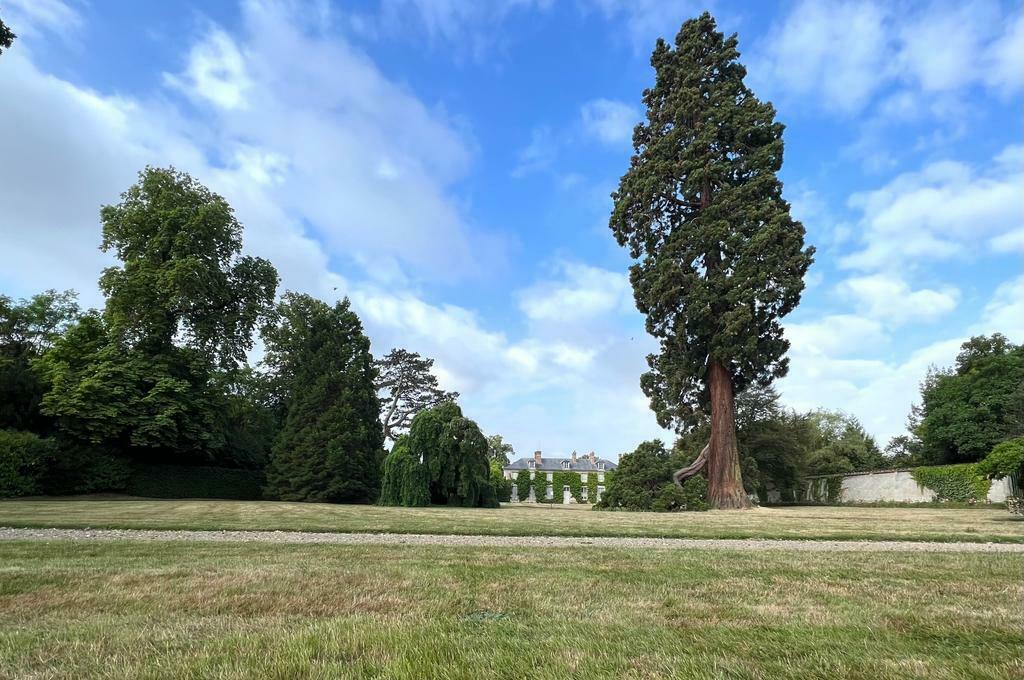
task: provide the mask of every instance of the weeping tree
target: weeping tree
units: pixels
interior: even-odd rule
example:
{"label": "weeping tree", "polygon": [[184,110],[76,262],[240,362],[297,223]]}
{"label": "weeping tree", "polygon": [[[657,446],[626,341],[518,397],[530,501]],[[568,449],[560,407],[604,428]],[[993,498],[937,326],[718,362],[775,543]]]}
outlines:
{"label": "weeping tree", "polygon": [[647,119],[633,130],[634,156],[615,194],[610,226],[619,244],[628,248],[635,261],[629,270],[637,307],[646,317],[646,329],[660,341],[660,351],[648,357],[649,369],[640,382],[661,425],[685,433],[709,416],[711,437],[694,463],[674,473],[677,484],[702,470],[708,478],[708,502],[716,508],[749,508],[742,482],[735,423],[735,394],[752,385],[766,386],[788,371],[787,346],[780,320],[798,305],[805,273],[812,262],[813,248],[804,248],[804,227],[792,218],[777,175],[783,160],[782,124],[776,122],[772,104],[758,100],[743,82],[747,70],[738,60],[737,38],[719,33],[712,15],[706,13],[683,24],[672,47],[660,38],[651,57],[656,84],[643,93]]}
{"label": "weeping tree", "polygon": [[413,419],[408,436],[399,439],[385,463],[383,487],[381,503],[397,505],[422,505],[424,497],[434,504],[459,505],[469,507],[497,505],[497,493],[491,481],[487,441],[474,421],[463,416],[461,409],[453,402],[446,402],[421,412]]}

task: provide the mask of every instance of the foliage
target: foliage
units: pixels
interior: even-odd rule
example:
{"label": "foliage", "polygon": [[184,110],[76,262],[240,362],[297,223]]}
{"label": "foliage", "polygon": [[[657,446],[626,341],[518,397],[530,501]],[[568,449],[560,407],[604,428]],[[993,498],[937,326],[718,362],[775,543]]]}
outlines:
{"label": "foliage", "polygon": [[939,501],[970,502],[980,502],[986,499],[991,483],[978,469],[976,464],[959,464],[944,466],[920,467],[913,469],[911,473],[914,479],[922,488],[926,488],[935,492],[935,500]]}
{"label": "foliage", "polygon": [[264,498],[263,490],[265,479],[261,471],[198,466],[156,465],[139,465],[134,470],[127,485],[127,493],[136,496],[158,498],[200,498],[246,500],[259,500]]}
{"label": "foliage", "polygon": [[52,439],[43,438],[33,433],[8,429],[0,430],[0,497],[9,497],[42,494],[42,480],[50,460],[55,454],[56,449]]}
{"label": "foliage", "polygon": [[14,39],[17,37],[9,27],[0,20],[0,53],[1,55],[4,49],[9,49],[13,43]]}
{"label": "foliage", "polygon": [[380,397],[385,439],[392,440],[400,433],[407,431],[413,419],[419,412],[447,401],[455,401],[459,396],[457,392],[447,392],[439,388],[437,377],[431,373],[434,360],[397,347],[375,363],[378,373],[376,384]]}
{"label": "foliage", "polygon": [[512,480],[505,479],[501,464],[497,461],[492,459],[489,464],[490,468],[490,472],[491,484],[494,490],[494,495],[498,502],[510,502],[513,484]]}
{"label": "foliage", "polygon": [[820,410],[811,412],[808,416],[812,429],[811,449],[806,460],[809,474],[819,475],[878,469],[884,467],[884,457],[874,440],[855,417],[839,412]]}
{"label": "foliage", "polygon": [[534,498],[536,503],[553,502],[553,495],[551,500],[547,498],[547,488],[549,484],[547,477],[547,473],[537,470],[534,475],[531,481],[531,487],[533,491]]}
{"label": "foliage", "polygon": [[964,343],[952,369],[929,373],[921,387],[921,405],[913,417],[913,433],[919,439],[922,461],[932,464],[979,461],[1001,441],[1024,436],[1024,345],[1014,345],[999,333],[989,336],[977,336]]}
{"label": "foliage", "polygon": [[122,264],[105,269],[99,283],[106,296],[105,314],[113,337],[151,357],[163,354],[176,342],[198,353],[207,364],[233,369],[252,346],[252,332],[271,312],[278,279],[274,266],[260,258],[240,256],[242,227],[227,202],[188,175],[177,170],[148,167],[139,174],[139,181],[121,195],[121,203],[101,207],[102,250],[115,252]]}
{"label": "foliage", "polygon": [[688,479],[683,489],[676,488],[678,492],[669,490],[667,486],[675,486],[672,480],[672,472],[688,463],[678,451],[668,450],[660,440],[642,442],[634,452],[623,455],[613,476],[606,479],[606,491],[597,506],[603,508],[618,508],[630,510],[644,510],[667,511],[682,509],[707,509],[706,482],[703,477]]}
{"label": "foliage", "polygon": [[383,505],[414,507],[421,507],[429,504],[429,473],[425,464],[417,457],[413,455],[409,447],[407,435],[401,435],[393,446],[391,452],[384,460],[382,492],[379,503]]}
{"label": "foliage", "polygon": [[105,318],[90,312],[77,321],[34,366],[52,387],[42,400],[41,413],[54,417],[59,430],[66,438],[125,452],[142,461],[165,460],[200,463],[212,461],[224,444],[224,432],[220,424],[225,405],[222,389],[201,356],[186,348],[172,347],[160,355],[148,355],[128,348],[111,337]]}
{"label": "foliage", "polygon": [[0,295],[0,427],[34,431],[41,433],[49,429],[49,424],[41,414],[39,408],[47,387],[46,382],[31,365],[38,357],[47,351],[79,314],[75,293],[71,290],[60,293],[54,290],[48,290],[29,299],[13,300],[9,297]]}
{"label": "foliage", "polygon": [[995,446],[989,454],[976,465],[977,472],[989,478],[1001,478],[1016,474],[1021,477],[1021,481],[1024,482],[1024,437],[1004,441]]}
{"label": "foliage", "polygon": [[647,358],[651,368],[641,382],[661,425],[692,428],[710,408],[710,396],[705,382],[711,361],[725,365],[734,390],[742,391],[752,384],[766,385],[787,371],[787,344],[779,320],[795,308],[804,285],[802,279],[812,261],[813,248],[803,249],[804,227],[791,217],[776,174],[782,165],[782,129],[770,103],[759,101],[743,82],[747,70],[739,63],[736,36],[725,38],[708,12],[683,24],[672,47],[659,39],[650,61],[655,71],[655,85],[643,93],[648,118],[633,131],[634,157],[615,194],[610,225],[617,240],[638,262],[629,269],[637,306],[646,316],[647,330],[661,341],[660,353]]}
{"label": "foliage", "polygon": [[429,494],[432,503],[472,507],[497,505],[495,491],[491,483],[487,441],[475,422],[465,417],[456,403],[447,401],[419,413],[412,421],[409,434],[409,447],[414,456],[423,460],[429,470]]}
{"label": "foliage", "polygon": [[332,307],[310,296],[288,292],[278,306],[278,323],[265,331],[266,364],[278,377],[287,414],[282,428],[273,446],[267,472],[267,493],[291,501],[368,503],[376,501],[380,491],[383,436],[379,419],[379,403],[374,385],[375,372],[369,341],[347,298]]}
{"label": "foliage", "polygon": [[488,449],[488,456],[491,460],[497,461],[501,467],[509,465],[511,459],[515,454],[513,446],[503,440],[502,436],[495,434],[487,437]]}
{"label": "foliage", "polygon": [[530,472],[527,470],[520,470],[516,475],[514,482],[514,488],[518,501],[522,502],[528,500],[531,485]]}

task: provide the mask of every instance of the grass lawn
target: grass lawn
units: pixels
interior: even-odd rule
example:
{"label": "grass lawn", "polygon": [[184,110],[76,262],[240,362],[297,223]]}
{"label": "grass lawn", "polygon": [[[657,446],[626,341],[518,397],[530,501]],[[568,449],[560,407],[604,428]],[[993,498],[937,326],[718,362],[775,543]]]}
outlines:
{"label": "grass lawn", "polygon": [[82,497],[74,499],[17,499],[0,501],[0,526],[16,527],[283,530],[314,531],[509,535],[667,537],[696,538],[782,538],[791,539],[955,541],[1024,543],[1024,520],[1001,509],[811,507],[766,508],[745,512],[718,512],[663,514],[590,511],[584,507],[515,505],[492,510],[452,508],[407,508],[251,501],[134,499],[126,497]]}
{"label": "grass lawn", "polygon": [[1024,678],[1024,559],[1019,555],[988,554],[743,552],[613,549],[534,549],[527,552],[496,548],[117,542],[107,543],[0,541],[0,677],[407,678],[879,678]]}

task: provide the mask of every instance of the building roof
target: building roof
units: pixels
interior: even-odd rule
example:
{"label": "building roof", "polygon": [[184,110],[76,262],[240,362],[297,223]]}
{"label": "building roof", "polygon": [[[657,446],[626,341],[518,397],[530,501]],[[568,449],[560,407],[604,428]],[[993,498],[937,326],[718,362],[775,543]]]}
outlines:
{"label": "building roof", "polygon": [[[577,456],[576,463],[571,463],[571,458],[565,457],[560,458],[550,457],[542,457],[540,463],[531,469],[530,464],[536,459],[532,456],[520,458],[503,467],[503,470],[537,469],[543,471],[562,471],[566,470],[578,472],[588,472],[609,471],[617,469],[617,464],[607,459],[596,457],[596,463],[604,463],[604,470],[599,470],[587,455]],[[562,466],[565,462],[569,463],[568,468]]]}

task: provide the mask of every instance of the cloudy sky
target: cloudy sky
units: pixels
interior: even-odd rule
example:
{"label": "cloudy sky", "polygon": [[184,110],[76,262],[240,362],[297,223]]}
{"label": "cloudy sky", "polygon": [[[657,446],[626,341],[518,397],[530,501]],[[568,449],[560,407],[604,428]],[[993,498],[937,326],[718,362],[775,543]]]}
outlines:
{"label": "cloudy sky", "polygon": [[[443,386],[462,392],[464,409],[489,433],[502,433],[521,453],[591,451],[611,457],[660,432],[637,384],[653,341],[646,336],[625,275],[629,262],[607,228],[611,192],[629,163],[631,127],[641,118],[640,93],[653,80],[648,58],[657,36],[673,36],[684,19],[706,8],[688,0],[429,0],[140,3],[97,0],[0,0],[0,15],[20,37],[0,60],[0,292],[18,297],[49,288],[76,288],[87,305],[101,305],[95,279],[110,258],[99,251],[98,206],[115,201],[144,165],[177,165],[228,198],[244,225],[246,250],[274,261],[283,287],[331,299],[348,294],[380,355],[397,345],[434,357]],[[822,406],[854,413],[882,443],[899,432],[928,365],[949,365],[964,338],[997,330],[1024,342],[1024,18],[1017,3],[980,0],[929,3],[869,1],[711,2],[722,30],[738,32],[750,87],[775,104],[786,129],[785,193],[819,251],[802,305],[785,324],[792,344],[790,375],[779,384],[786,403],[800,409]]]}

